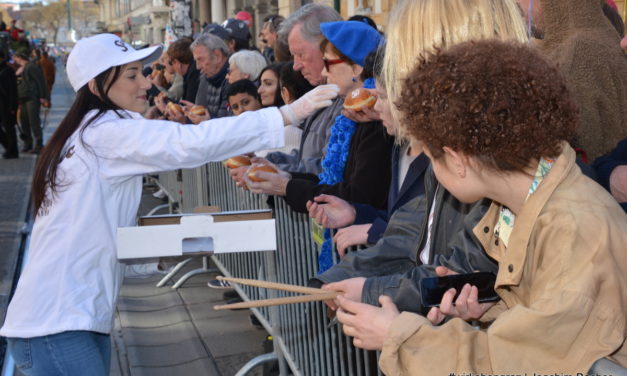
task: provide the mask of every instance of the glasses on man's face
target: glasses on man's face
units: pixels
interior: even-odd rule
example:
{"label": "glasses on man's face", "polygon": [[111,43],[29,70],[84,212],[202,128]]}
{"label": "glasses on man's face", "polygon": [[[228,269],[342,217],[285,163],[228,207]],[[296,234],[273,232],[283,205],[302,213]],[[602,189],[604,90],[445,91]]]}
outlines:
{"label": "glasses on man's face", "polygon": [[346,61],[347,60],[341,59],[332,59],[322,58],[326,70],[329,71],[330,67],[331,66],[333,65],[342,63]]}

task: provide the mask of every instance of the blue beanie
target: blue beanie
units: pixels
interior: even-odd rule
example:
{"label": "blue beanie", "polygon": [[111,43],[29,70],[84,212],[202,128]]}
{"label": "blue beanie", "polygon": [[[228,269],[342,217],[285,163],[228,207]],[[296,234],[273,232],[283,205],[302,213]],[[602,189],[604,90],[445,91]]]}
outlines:
{"label": "blue beanie", "polygon": [[383,38],[379,32],[364,22],[354,21],[338,21],[336,22],[328,22],[320,24],[320,28],[323,35],[343,54],[354,62],[363,67],[365,63],[365,59],[368,54],[376,49],[382,42]]}

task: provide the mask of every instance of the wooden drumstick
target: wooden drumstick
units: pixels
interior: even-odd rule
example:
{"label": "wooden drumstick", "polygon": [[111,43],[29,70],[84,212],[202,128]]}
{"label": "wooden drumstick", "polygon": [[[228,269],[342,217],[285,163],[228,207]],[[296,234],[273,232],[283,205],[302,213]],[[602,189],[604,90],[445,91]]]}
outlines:
{"label": "wooden drumstick", "polygon": [[236,278],[220,276],[217,276],[216,279],[236,283],[258,287],[271,289],[288,291],[297,293],[308,294],[315,294],[328,293],[332,291],[322,289],[306,287],[302,286],[278,283],[271,282],[251,279]]}
{"label": "wooden drumstick", "polygon": [[290,304],[314,301],[321,301],[333,299],[339,295],[339,292],[326,292],[322,293],[318,293],[314,294],[279,298],[259,300],[214,306],[214,310],[239,309],[281,305],[286,304]]}

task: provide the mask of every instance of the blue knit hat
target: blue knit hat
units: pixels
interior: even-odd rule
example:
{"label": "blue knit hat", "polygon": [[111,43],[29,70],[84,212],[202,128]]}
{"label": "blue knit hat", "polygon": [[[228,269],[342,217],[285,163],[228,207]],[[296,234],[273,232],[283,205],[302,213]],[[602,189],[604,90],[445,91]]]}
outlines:
{"label": "blue knit hat", "polygon": [[366,23],[357,21],[339,21],[333,22],[320,23],[320,28],[323,35],[343,54],[359,65],[364,66],[366,56],[378,47],[382,42],[383,38],[380,33]]}

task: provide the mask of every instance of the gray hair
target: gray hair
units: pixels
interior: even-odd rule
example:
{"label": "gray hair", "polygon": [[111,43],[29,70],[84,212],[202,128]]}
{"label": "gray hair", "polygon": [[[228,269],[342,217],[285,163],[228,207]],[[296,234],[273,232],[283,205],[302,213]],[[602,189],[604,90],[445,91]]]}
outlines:
{"label": "gray hair", "polygon": [[224,56],[228,56],[230,51],[228,47],[224,41],[220,38],[212,34],[202,34],[196,38],[190,46],[191,51],[198,46],[202,46],[207,47],[208,51],[221,50]]}
{"label": "gray hair", "polygon": [[298,24],[302,25],[301,34],[304,39],[313,42],[320,42],[323,36],[320,30],[320,24],[326,22],[342,21],[342,19],[336,10],[328,6],[314,3],[310,3],[303,6],[289,16],[281,25],[279,32],[279,37],[287,46],[287,38],[292,29]]}
{"label": "gray hair", "polygon": [[257,51],[245,50],[240,50],[232,55],[229,59],[229,64],[234,64],[243,73],[249,75],[249,80],[254,81],[258,79],[261,72],[266,66],[267,64],[265,57]]}

